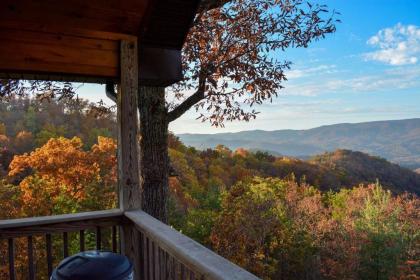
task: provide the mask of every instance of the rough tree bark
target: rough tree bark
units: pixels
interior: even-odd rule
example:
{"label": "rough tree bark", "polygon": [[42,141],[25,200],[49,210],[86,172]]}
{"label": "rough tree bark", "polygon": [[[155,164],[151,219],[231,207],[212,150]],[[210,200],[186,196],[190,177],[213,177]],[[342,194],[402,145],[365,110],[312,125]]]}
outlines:
{"label": "rough tree bark", "polygon": [[[199,90],[194,94],[188,98],[179,106],[174,110],[168,113],[165,100],[165,87],[139,86],[138,105],[140,121],[140,137],[139,141],[140,151],[140,183],[142,190],[142,196],[141,201],[143,211],[165,223],[168,222],[167,204],[169,193],[168,179],[170,166],[168,151],[168,123],[178,118],[199,101],[204,98],[204,80],[200,80]],[[197,13],[201,13],[224,4],[230,0],[203,0],[201,3]],[[112,84],[107,84],[106,92],[108,97],[115,101],[116,99]]]}
{"label": "rough tree bark", "polygon": [[140,115],[140,157],[141,159],[140,168],[142,191],[142,210],[163,222],[167,223],[168,178],[169,170],[168,141],[168,127],[167,110],[165,106],[165,88],[161,87],[149,87],[141,86],[139,90],[138,106]]}

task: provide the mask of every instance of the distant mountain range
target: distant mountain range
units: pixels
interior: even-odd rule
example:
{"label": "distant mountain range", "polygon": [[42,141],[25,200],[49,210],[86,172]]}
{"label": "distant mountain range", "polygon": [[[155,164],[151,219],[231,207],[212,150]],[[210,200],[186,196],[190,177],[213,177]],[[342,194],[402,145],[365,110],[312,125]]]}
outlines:
{"label": "distant mountain range", "polygon": [[420,168],[420,118],[414,119],[382,121],[351,124],[347,123],[326,126],[305,130],[287,130],[265,131],[261,130],[245,131],[234,133],[204,134],[177,134],[186,145],[193,146],[199,149],[213,148],[220,144],[224,145],[234,150],[241,147],[246,149],[267,151],[276,155],[281,155],[305,158],[318,154],[339,149],[347,149],[355,151],[359,151],[384,158],[390,161],[412,169]]}

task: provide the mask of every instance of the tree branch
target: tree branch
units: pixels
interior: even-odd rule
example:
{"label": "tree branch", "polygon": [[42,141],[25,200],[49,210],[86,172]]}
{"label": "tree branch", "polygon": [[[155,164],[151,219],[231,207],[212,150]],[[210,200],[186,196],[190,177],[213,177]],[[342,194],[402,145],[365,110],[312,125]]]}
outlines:
{"label": "tree branch", "polygon": [[168,114],[168,121],[171,122],[177,119],[181,116],[193,106],[200,101],[205,98],[205,92],[204,87],[199,87],[199,88],[194,94],[189,97],[179,105],[170,112]]}
{"label": "tree branch", "polygon": [[199,13],[211,10],[222,6],[232,0],[201,0],[201,2],[199,6],[198,13]]}

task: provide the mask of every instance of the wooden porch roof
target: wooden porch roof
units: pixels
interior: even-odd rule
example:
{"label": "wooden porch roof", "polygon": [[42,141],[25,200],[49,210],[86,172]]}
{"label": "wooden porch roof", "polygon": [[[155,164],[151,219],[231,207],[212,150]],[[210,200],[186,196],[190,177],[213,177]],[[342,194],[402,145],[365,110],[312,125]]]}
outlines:
{"label": "wooden porch roof", "polygon": [[101,82],[119,80],[120,71],[119,66],[120,40],[138,40],[139,50],[139,74],[140,82],[149,83],[168,83],[179,78],[181,70],[180,66],[180,51],[200,1],[195,0],[22,0],[2,0],[0,4],[0,78],[46,79],[64,79],[72,81],[90,81]]}

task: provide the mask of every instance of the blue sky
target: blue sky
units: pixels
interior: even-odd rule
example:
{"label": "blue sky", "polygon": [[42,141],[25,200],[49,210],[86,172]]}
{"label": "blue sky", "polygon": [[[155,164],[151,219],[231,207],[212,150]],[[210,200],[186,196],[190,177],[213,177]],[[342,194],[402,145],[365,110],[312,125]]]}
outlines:
{"label": "blue sky", "polygon": [[[413,118],[420,117],[420,1],[416,0],[332,0],[328,1],[311,1],[325,4],[341,13],[342,23],[337,25],[337,32],[323,40],[313,43],[308,49],[292,49],[278,54],[278,58],[293,61],[292,69],[285,73],[289,80],[284,85],[286,89],[279,91],[279,97],[271,103],[257,107],[260,112],[256,120],[249,122],[238,122],[226,123],[225,128],[215,128],[195,120],[197,113],[192,110],[170,125],[170,129],[176,133],[214,133],[258,129],[270,130],[285,129],[304,129],[336,123]],[[84,85],[80,90],[81,96],[94,100],[105,98],[102,86]]]}

